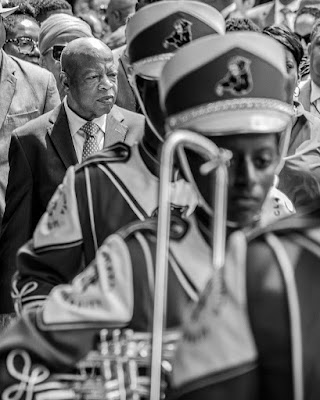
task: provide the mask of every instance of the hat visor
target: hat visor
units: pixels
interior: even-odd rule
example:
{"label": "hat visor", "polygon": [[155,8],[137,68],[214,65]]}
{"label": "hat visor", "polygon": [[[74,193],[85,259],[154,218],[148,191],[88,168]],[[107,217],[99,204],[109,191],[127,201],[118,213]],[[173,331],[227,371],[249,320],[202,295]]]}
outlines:
{"label": "hat visor", "polygon": [[10,15],[16,11],[19,7],[20,6],[14,6],[16,7],[6,8],[0,8],[0,15],[4,18],[8,17]]}
{"label": "hat visor", "polygon": [[168,118],[167,123],[169,130],[178,129],[187,129],[202,133],[208,136],[214,136],[240,134],[259,133],[267,133],[280,132],[284,131],[292,119],[293,111],[290,105],[283,103],[283,107],[275,108],[266,107],[266,108],[253,109],[240,107],[236,109],[234,103],[232,109],[227,109],[211,111],[201,109],[195,110],[191,110],[188,115],[185,113]]}
{"label": "hat visor", "polygon": [[144,59],[138,62],[132,64],[133,69],[134,73],[143,77],[146,79],[158,80],[160,77],[164,66],[172,57],[174,53],[168,53]]}

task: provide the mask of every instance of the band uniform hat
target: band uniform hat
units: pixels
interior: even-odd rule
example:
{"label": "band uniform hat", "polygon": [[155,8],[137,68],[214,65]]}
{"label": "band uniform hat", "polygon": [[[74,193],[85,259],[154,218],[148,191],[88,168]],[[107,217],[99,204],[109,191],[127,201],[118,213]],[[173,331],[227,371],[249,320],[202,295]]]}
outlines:
{"label": "band uniform hat", "polygon": [[286,103],[286,85],[287,77],[285,53],[283,47],[273,39],[260,33],[252,32],[235,32],[219,37],[213,36],[200,39],[179,50],[175,55],[164,67],[159,83],[160,99],[161,105],[167,117],[167,127],[169,131],[179,128],[193,130],[211,136],[239,133],[262,133],[283,132],[291,121],[293,111],[291,106]]}
{"label": "band uniform hat", "polygon": [[197,1],[176,1],[163,1],[151,4],[142,8],[131,17],[127,24],[126,30],[127,46],[127,50],[130,62],[134,72],[148,79],[158,79],[165,63],[173,56],[177,49],[192,41],[201,37],[216,34],[225,34],[225,21],[221,14],[213,7]]}
{"label": "band uniform hat", "polygon": [[2,18],[6,18],[7,17],[16,11],[19,7],[19,6],[4,8],[0,1],[0,14]]}

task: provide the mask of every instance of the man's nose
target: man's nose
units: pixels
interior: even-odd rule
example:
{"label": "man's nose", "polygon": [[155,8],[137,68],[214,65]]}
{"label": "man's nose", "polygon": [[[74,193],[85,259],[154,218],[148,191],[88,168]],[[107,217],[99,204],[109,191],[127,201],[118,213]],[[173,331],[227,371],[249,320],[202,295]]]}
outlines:
{"label": "man's nose", "polygon": [[113,83],[110,79],[106,73],[102,78],[100,82],[99,87],[101,89],[105,89],[107,90],[113,87]]}

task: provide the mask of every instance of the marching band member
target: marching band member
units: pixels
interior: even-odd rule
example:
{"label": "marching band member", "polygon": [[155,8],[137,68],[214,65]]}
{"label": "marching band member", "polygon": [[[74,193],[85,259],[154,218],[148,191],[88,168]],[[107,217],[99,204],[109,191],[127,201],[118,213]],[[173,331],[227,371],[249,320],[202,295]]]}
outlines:
{"label": "marching band member", "polygon": [[[132,67],[137,95],[147,120],[143,139],[131,148],[121,143],[106,149],[79,166],[71,167],[66,174],[63,184],[58,187],[35,231],[32,240],[22,247],[18,254],[17,263],[18,273],[14,279],[12,295],[15,305],[15,309],[18,314],[23,307],[32,307],[40,305],[53,287],[58,284],[70,282],[80,271],[92,261],[98,248],[108,236],[124,225],[137,219],[142,221],[156,213],[158,205],[158,167],[157,154],[162,145],[164,134],[164,122],[158,99],[157,81],[163,66],[173,55],[176,50],[193,40],[211,34],[224,34],[225,24],[223,17],[215,8],[193,1],[163,1],[140,9],[129,22],[127,28],[128,51]],[[197,197],[191,186],[176,174],[172,183],[172,203],[183,210],[190,215],[197,204]]]}
{"label": "marching band member", "polygon": [[[233,157],[229,170],[228,205],[229,240],[225,270],[223,299],[220,314],[210,313],[204,324],[199,296],[206,290],[211,277],[210,220],[208,207],[198,208],[193,216],[186,220],[176,218],[171,228],[169,265],[167,327],[171,328],[181,324],[192,305],[196,305],[198,312],[191,312],[191,323],[178,350],[168,395],[173,398],[248,399],[262,399],[265,389],[272,399],[292,399],[290,344],[291,340],[285,289],[280,274],[273,270],[267,282],[263,281],[268,270],[266,262],[246,272],[245,236],[233,230],[258,224],[262,206],[273,183],[273,176],[280,160],[279,137],[291,122],[292,109],[286,102],[286,82],[285,53],[281,46],[270,38],[254,33],[235,33],[217,38],[213,36],[199,40],[181,49],[165,67],[160,83],[160,93],[168,118],[168,124],[171,129],[181,128],[199,132],[220,146],[232,151]],[[54,288],[41,308],[24,310],[21,317],[2,337],[0,347],[0,386],[3,400],[8,400],[19,391],[20,399],[27,395],[31,399],[55,389],[62,395],[66,387],[58,380],[59,374],[72,371],[77,361],[86,355],[93,346],[99,328],[130,328],[137,331],[150,331],[154,286],[155,231],[153,219],[129,225],[107,239],[97,252],[95,260],[69,285],[60,285]],[[207,161],[188,153],[187,159],[204,204],[210,204],[210,179],[200,175],[199,168]],[[259,251],[253,260],[254,264],[259,264]],[[272,88],[267,83],[271,80],[276,84]],[[260,301],[247,303],[247,298]],[[257,287],[262,290],[257,297]],[[269,380],[278,386],[273,388]]]}

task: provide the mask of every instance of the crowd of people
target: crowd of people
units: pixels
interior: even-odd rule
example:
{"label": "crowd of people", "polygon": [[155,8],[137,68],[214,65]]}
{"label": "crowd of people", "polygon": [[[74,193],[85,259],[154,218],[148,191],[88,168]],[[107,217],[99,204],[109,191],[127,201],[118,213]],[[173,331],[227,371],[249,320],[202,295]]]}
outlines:
{"label": "crowd of people", "polygon": [[[317,400],[320,395],[319,319],[320,275],[320,0],[311,0],[91,0],[1,0],[0,9],[0,399],[5,400],[69,399],[76,400],[166,398],[174,400],[212,399],[223,400]],[[157,337],[160,341],[160,353],[156,356]],[[150,383],[151,342],[152,346],[151,396]]]}

